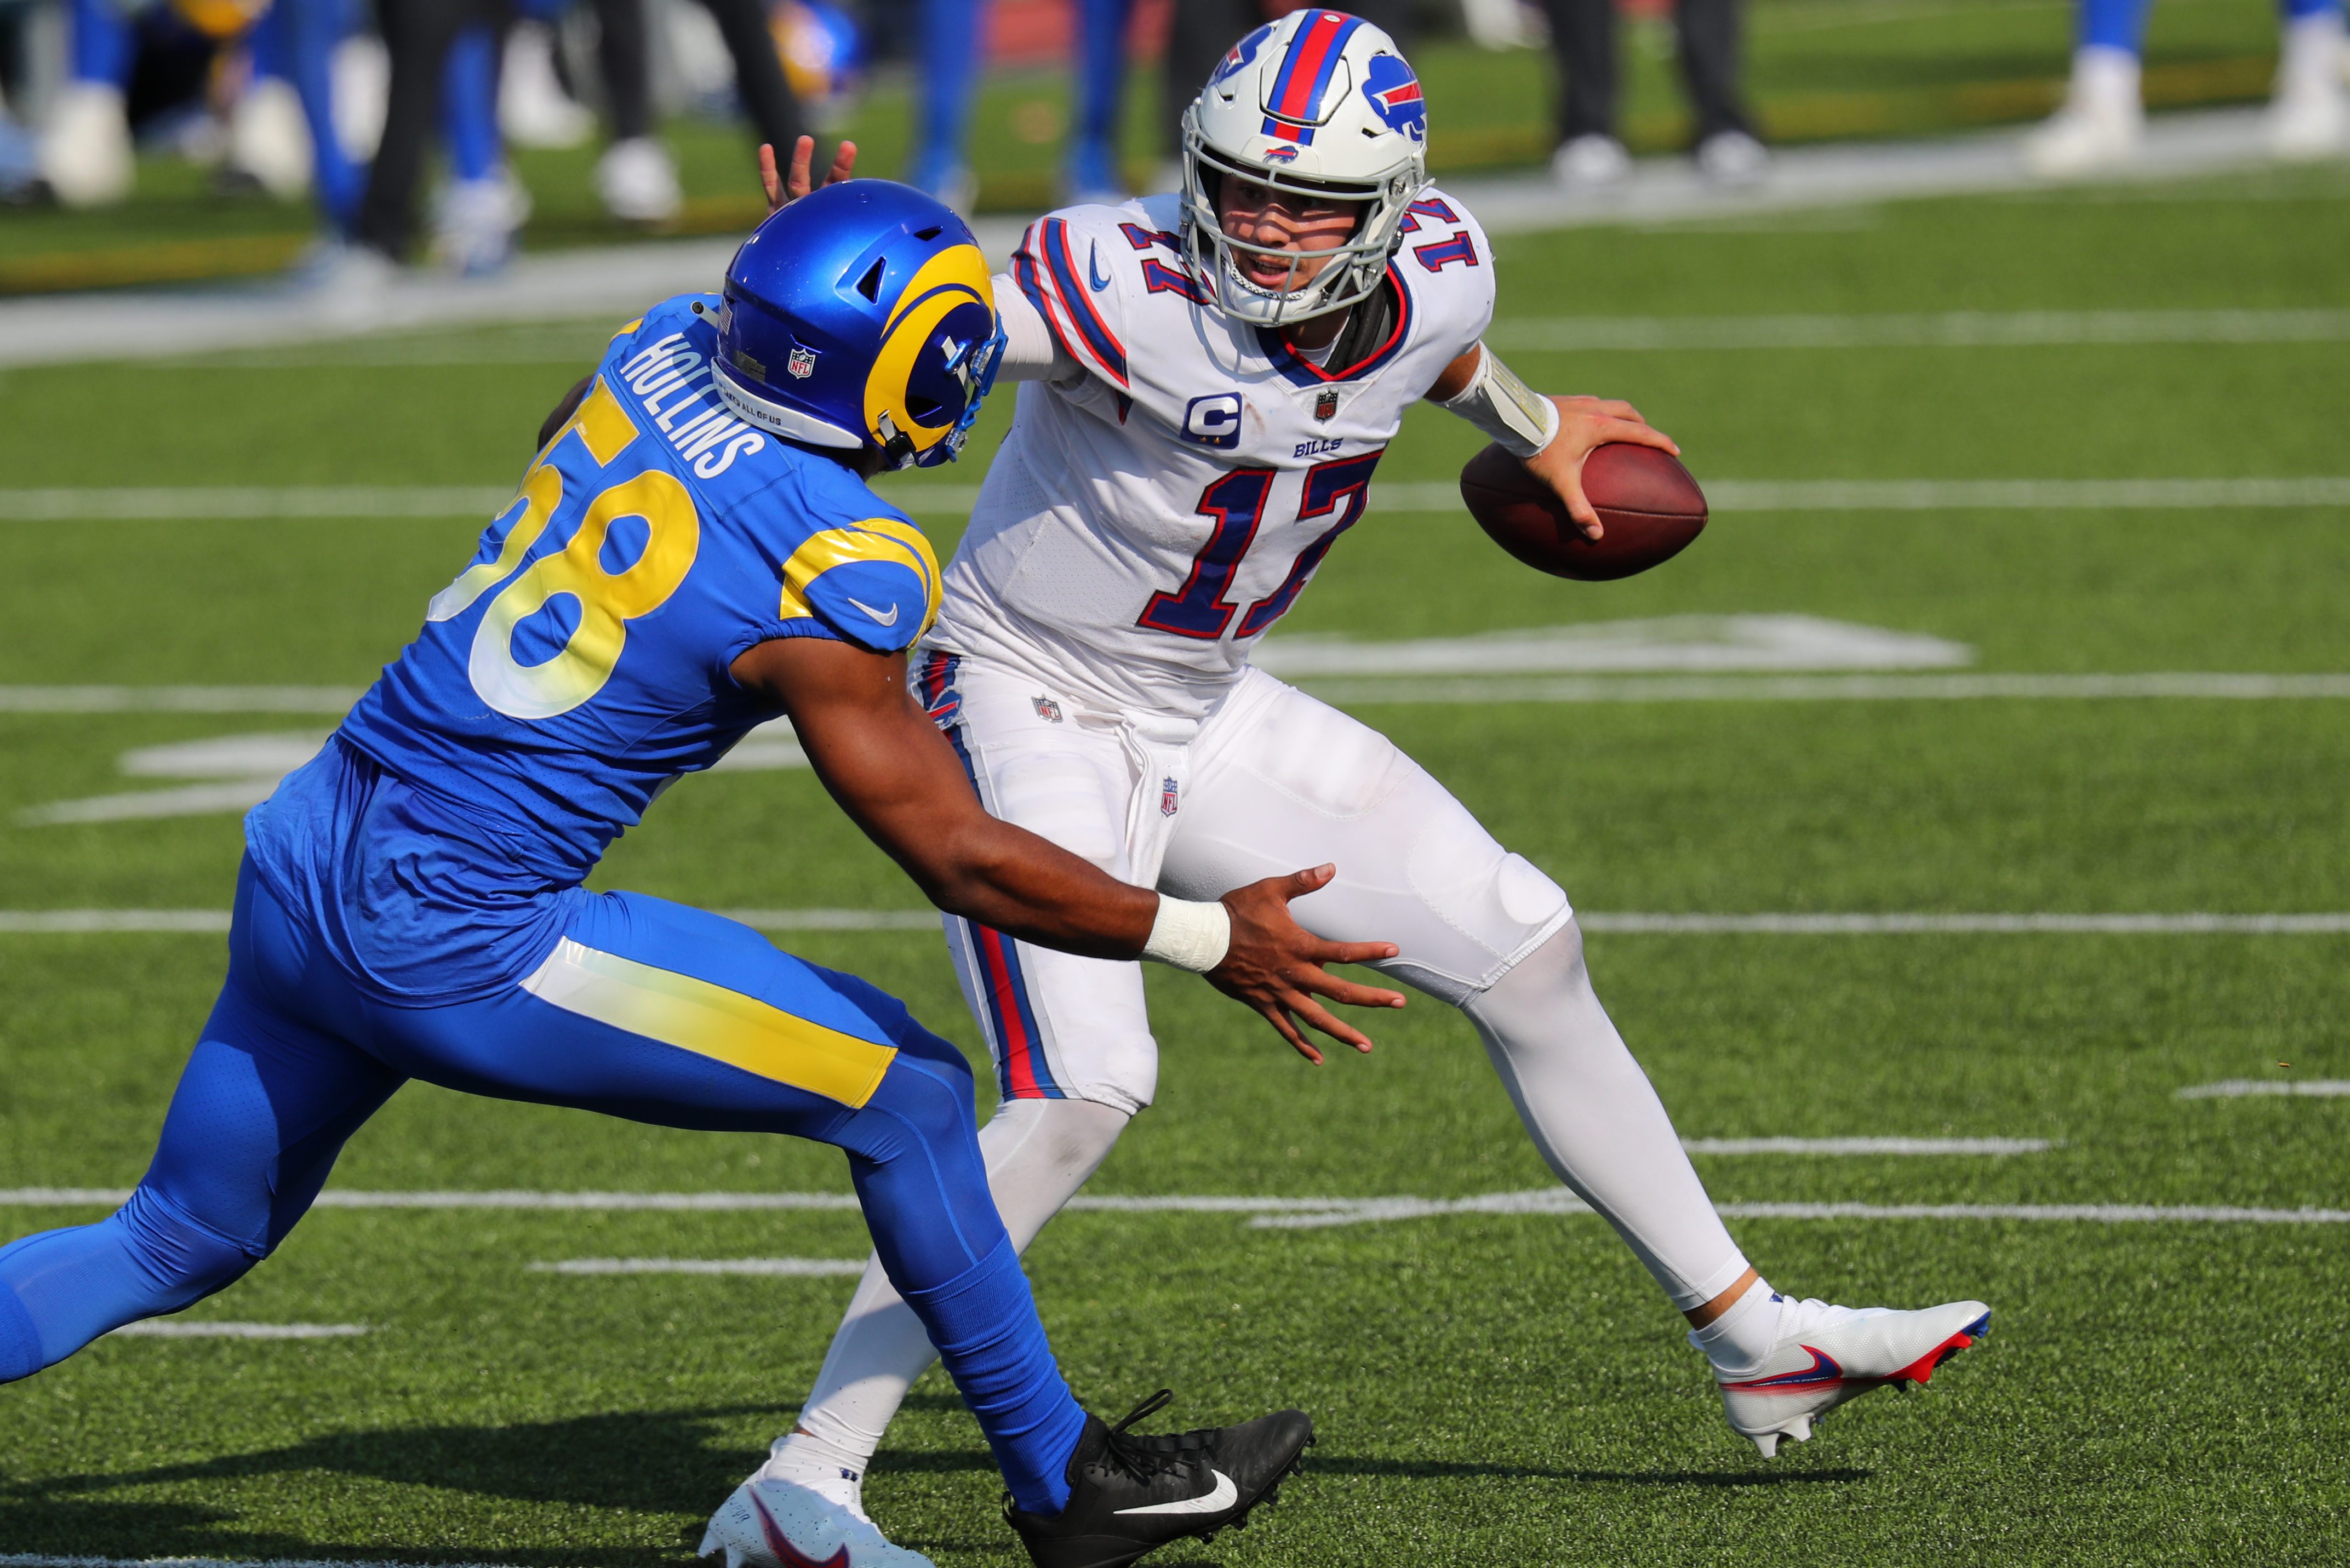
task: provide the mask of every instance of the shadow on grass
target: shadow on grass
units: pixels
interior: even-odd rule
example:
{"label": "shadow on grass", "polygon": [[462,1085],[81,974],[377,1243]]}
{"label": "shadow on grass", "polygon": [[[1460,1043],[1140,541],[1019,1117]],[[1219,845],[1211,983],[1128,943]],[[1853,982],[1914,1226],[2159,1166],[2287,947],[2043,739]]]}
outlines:
{"label": "shadow on grass", "polygon": [[433,1563],[495,1562],[521,1568],[674,1568],[683,1549],[655,1545],[627,1547],[498,1548],[485,1552],[452,1547],[430,1548],[317,1542],[303,1534],[239,1529],[234,1514],[214,1508],[138,1502],[0,1501],[0,1541],[8,1553],[53,1553],[60,1560],[103,1558],[140,1561],[155,1558],[387,1562],[411,1563],[422,1568]]}
{"label": "shadow on grass", "polygon": [[1543,1468],[1475,1461],[1419,1461],[1311,1453],[1303,1474],[1309,1479],[1315,1474],[1422,1479],[1513,1479],[1559,1480],[1577,1483],[1656,1487],[1732,1488],[1856,1483],[1872,1479],[1873,1470],[1849,1468],[1810,1470],[1609,1470]]}
{"label": "shadow on grass", "polygon": [[[1307,1453],[1302,1476],[1309,1481],[1317,1475],[1424,1480],[1477,1479],[1558,1480],[1582,1484],[1649,1487],[1740,1488],[1860,1483],[1873,1479],[1873,1469],[1845,1468],[1807,1470],[1614,1470],[1543,1468],[1494,1462],[1413,1460],[1327,1454],[1315,1449]],[[985,1450],[954,1449],[910,1452],[884,1449],[873,1462],[872,1474],[941,1474],[970,1471],[993,1472],[994,1461]]]}
{"label": "shadow on grass", "polygon": [[[140,1469],[11,1480],[0,1486],[0,1540],[91,1552],[105,1540],[135,1546],[143,1558],[168,1547],[277,1554],[291,1547],[314,1556],[325,1544],[236,1532],[234,1513],[182,1505],[87,1501],[88,1494],[140,1487],[307,1474],[351,1477],[530,1503],[584,1506],[654,1514],[701,1514],[723,1500],[763,1456],[759,1449],[733,1448],[717,1440],[722,1418],[756,1414],[789,1418],[780,1407],[751,1405],[720,1408],[610,1413],[509,1426],[443,1426],[328,1433],[276,1449]],[[658,1548],[547,1553],[546,1558],[589,1564],[638,1563],[669,1555]],[[424,1555],[370,1546],[369,1557]],[[501,1555],[520,1563],[543,1560],[525,1552]]]}

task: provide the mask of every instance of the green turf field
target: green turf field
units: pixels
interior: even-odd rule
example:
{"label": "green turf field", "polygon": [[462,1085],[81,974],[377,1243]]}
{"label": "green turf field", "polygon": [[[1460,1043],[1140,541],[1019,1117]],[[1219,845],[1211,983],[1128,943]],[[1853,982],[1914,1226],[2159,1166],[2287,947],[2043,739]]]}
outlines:
{"label": "green turf field", "polygon": [[[1914,1397],[1871,1397],[1767,1464],[1731,1434],[1679,1323],[1611,1232],[1589,1217],[1460,1213],[1324,1229],[1259,1229],[1234,1214],[1093,1214],[1059,1220],[1030,1254],[1041,1307],[1079,1395],[1111,1414],[1165,1382],[1189,1425],[1296,1402],[1320,1422],[1306,1477],[1248,1532],[1159,1559],[1188,1564],[2334,1563],[2346,1555],[2350,1233],[2337,1224],[1738,1219],[1732,1229],[1775,1284],[1855,1303],[1983,1297],[1996,1332]],[[184,1320],[368,1325],[365,1336],[298,1342],[118,1338],[0,1396],[0,1555],[394,1560],[633,1568],[683,1562],[707,1514],[797,1407],[850,1280],[561,1276],[529,1265],[577,1258],[861,1257],[854,1214],[341,1210],[316,1212],[271,1262]],[[2286,913],[2350,909],[2350,702],[2160,700],[1406,703],[1361,707],[1593,912]],[[1589,943],[1599,988],[1690,1137],[2004,1137],[2056,1145],[2011,1157],[1700,1156],[1721,1202],[2350,1208],[2349,1102],[2312,1097],[2175,1098],[2189,1085],[2350,1077],[2349,935],[1648,935],[1600,932]],[[2350,671],[2350,534],[2335,508],[1723,514],[1690,554],[1646,579],[1576,587],[1523,572],[1449,513],[1375,514],[1337,549],[1285,629],[1393,639],[1681,614],[1800,613],[1966,643],[1981,673]],[[2302,478],[2349,473],[2339,343],[1512,354],[1540,384],[1628,395],[1680,439],[1700,480]],[[2350,177],[2324,170],[2188,187],[1946,202],[1503,242],[1503,317],[2350,307]],[[0,470],[6,486],[498,484],[517,474],[542,412],[595,351],[591,324],[0,375]],[[361,684],[400,644],[480,525],[453,519],[2,523],[0,684]],[[1425,999],[1378,1028],[1379,1052],[1315,1071],[1195,980],[1155,971],[1161,1096],[1093,1184],[1102,1194],[1466,1198],[1548,1186],[1466,1025]],[[222,969],[218,936],[0,934],[0,1188],[130,1186]],[[10,909],[225,909],[240,845],[234,814],[18,826],[27,807],[173,783],[121,773],[134,747],[327,727],[328,714],[0,712],[0,904]],[[334,1185],[358,1190],[847,1191],[836,1156],[777,1140],[661,1132],[411,1087],[352,1142]],[[915,909],[917,895],[796,771],[692,779],[619,846],[598,880],[726,908]],[[953,1568],[1016,1563],[979,1434],[935,1372],[917,1391],[867,1491],[884,1527]],[[934,1028],[976,1045],[935,936],[887,930],[782,939],[899,992]],[[1430,412],[1394,448],[1381,480],[1445,481],[1477,438]],[[98,1217],[88,1205],[0,1208],[0,1235]]]}

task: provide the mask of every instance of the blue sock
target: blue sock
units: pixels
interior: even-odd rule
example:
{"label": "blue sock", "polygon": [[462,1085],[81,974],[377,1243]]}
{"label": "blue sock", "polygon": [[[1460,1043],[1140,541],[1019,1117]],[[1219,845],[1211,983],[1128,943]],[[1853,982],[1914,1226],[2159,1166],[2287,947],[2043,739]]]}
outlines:
{"label": "blue sock", "polygon": [[2297,21],[2341,10],[2343,6],[2343,0],[2284,0],[2283,12],[2287,21]]}
{"label": "blue sock", "polygon": [[1058,1371],[1015,1251],[1006,1238],[986,1259],[942,1285],[900,1293],[923,1323],[949,1374],[982,1427],[1017,1506],[1033,1513],[1057,1513],[1070,1498],[1066,1469],[1084,1428],[1085,1416]]}
{"label": "blue sock", "polygon": [[256,1261],[244,1250],[197,1224],[144,1184],[119,1211],[96,1224],[36,1233],[0,1249],[0,1383],[21,1378],[71,1355],[94,1339],[127,1323],[180,1310],[240,1278]]}
{"label": "blue sock", "polygon": [[2141,54],[2150,0],[2083,0],[2079,20],[2079,42],[2081,46],[2120,49],[2135,55]]}
{"label": "blue sock", "polygon": [[107,0],[72,0],[70,34],[71,74],[76,82],[95,82],[120,87],[127,86],[132,62],[134,43],[130,24]]}
{"label": "blue sock", "polygon": [[1116,151],[1117,121],[1125,65],[1124,43],[1129,9],[1128,0],[1082,0],[1079,11],[1079,47],[1076,89],[1077,114],[1070,148],[1068,177],[1072,189],[1083,192],[1121,188]]}
{"label": "blue sock", "polygon": [[982,0],[922,0],[920,7],[921,103],[917,145],[909,180],[921,189],[934,191],[941,180],[965,164],[964,147],[972,95],[982,63]]}
{"label": "blue sock", "polygon": [[497,104],[499,76],[498,34],[488,26],[476,25],[462,30],[447,56],[442,93],[443,129],[453,176],[462,182],[486,179],[497,171],[503,157],[497,121]]}

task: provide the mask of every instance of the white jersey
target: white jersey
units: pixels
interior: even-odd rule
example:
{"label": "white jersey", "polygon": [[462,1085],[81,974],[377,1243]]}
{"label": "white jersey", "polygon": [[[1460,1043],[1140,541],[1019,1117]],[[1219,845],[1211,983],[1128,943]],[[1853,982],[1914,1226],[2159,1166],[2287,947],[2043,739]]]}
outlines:
{"label": "white jersey", "polygon": [[1022,384],[1012,430],[987,473],[970,526],[944,576],[944,607],[927,645],[1025,670],[1062,694],[1116,710],[1199,719],[1241,675],[1252,647],[1289,607],[1339,535],[1362,516],[1374,469],[1409,410],[1485,331],[1495,300],[1492,256],[1482,231],[1460,204],[1430,188],[1414,205],[1386,279],[1388,331],[1356,352],[1348,332],[1338,346],[1354,362],[1317,365],[1216,308],[1178,248],[1176,195],[1059,211],[1030,226],[1014,258],[1014,277],[1083,374],[1067,381]]}

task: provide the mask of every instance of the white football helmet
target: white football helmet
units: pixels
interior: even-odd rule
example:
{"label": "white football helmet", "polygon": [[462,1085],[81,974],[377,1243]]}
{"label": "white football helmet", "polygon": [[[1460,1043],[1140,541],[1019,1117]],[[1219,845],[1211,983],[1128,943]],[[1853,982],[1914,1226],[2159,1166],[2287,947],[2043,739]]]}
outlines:
{"label": "white football helmet", "polygon": [[[1181,242],[1202,280],[1213,278],[1219,306],[1237,317],[1265,326],[1298,321],[1345,308],[1374,293],[1399,243],[1407,209],[1427,185],[1425,104],[1419,79],[1384,31],[1344,12],[1309,7],[1251,32],[1226,55],[1183,118]],[[1215,198],[1222,180],[1232,176],[1315,198],[1359,204],[1362,213],[1350,237],[1315,276],[1284,291],[1252,284],[1233,263],[1233,252],[1284,257],[1295,285],[1302,256],[1229,238],[1223,234]]]}

